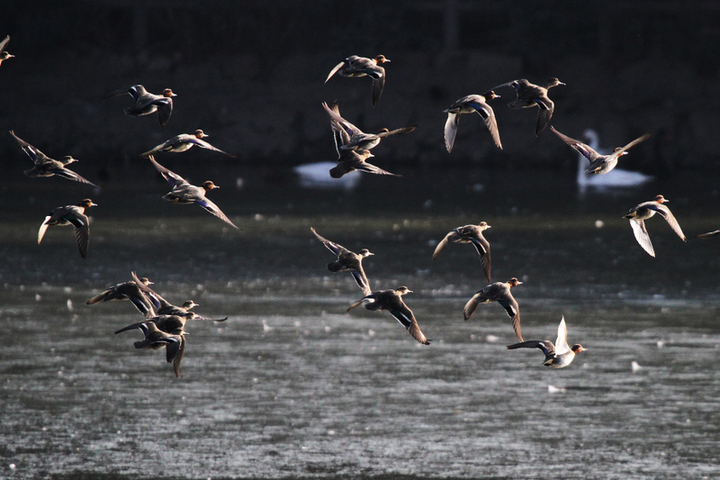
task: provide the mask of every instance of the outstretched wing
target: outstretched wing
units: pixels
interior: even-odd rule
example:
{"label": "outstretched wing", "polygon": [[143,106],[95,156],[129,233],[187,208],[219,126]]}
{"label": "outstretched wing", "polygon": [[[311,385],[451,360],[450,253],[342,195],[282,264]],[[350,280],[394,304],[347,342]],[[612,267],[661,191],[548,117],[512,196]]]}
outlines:
{"label": "outstretched wing", "polygon": [[454,234],[454,230],[448,233],[438,244],[435,249],[433,253],[432,260],[435,260],[448,245],[450,242],[450,237]]}
{"label": "outstretched wing", "polygon": [[482,238],[471,238],[471,242],[475,248],[480,258],[484,274],[488,283],[491,283],[491,260],[490,247],[489,243],[486,239]]}
{"label": "outstretched wing", "polygon": [[239,229],[212,201],[206,198],[200,198],[194,201],[194,203],[200,206],[210,213],[214,215],[233,227]]}
{"label": "outstretched wing", "polygon": [[147,159],[148,158],[155,167],[161,174],[170,184],[173,188],[179,185],[190,184],[184,178],[161,165],[155,160],[153,155],[148,155]]}
{"label": "outstretched wing", "polygon": [[633,218],[629,222],[634,234],[636,240],[639,244],[650,256],[655,257],[655,252],[648,233],[643,219],[639,219]]}
{"label": "outstretched wing", "polygon": [[567,328],[564,316],[562,316],[561,321],[558,327],[558,333],[557,338],[555,344],[555,351],[556,355],[561,355],[565,353],[570,351],[570,347],[567,342]]}
{"label": "outstretched wing", "polygon": [[551,130],[562,140],[569,146],[581,154],[591,162],[601,156],[600,154],[593,149],[588,145],[580,141],[567,136],[561,133],[551,126]]}
{"label": "outstretched wing", "polygon": [[427,345],[430,345],[430,341],[426,337],[421,330],[411,310],[403,302],[399,307],[389,311],[397,321],[406,328],[412,337],[420,343]]}
{"label": "outstretched wing", "polygon": [[659,214],[666,220],[669,225],[675,232],[683,241],[687,241],[685,236],[680,227],[679,224],[672,213],[667,206],[655,202],[655,204],[647,207],[654,210]]}
{"label": "outstretched wing", "polygon": [[326,84],[330,79],[332,77],[344,66],[346,62],[344,61],[336,65],[330,72],[327,77],[325,81]]}

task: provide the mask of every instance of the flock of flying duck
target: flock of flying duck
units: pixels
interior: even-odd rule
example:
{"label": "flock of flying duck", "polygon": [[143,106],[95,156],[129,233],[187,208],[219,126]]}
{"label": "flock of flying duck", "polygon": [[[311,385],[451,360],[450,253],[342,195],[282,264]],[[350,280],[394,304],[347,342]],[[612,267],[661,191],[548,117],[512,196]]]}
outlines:
{"label": "flock of flying duck", "polygon": [[[133,280],[114,285],[86,302],[90,304],[113,300],[130,300],[145,319],[120,329],[116,333],[139,328],[145,339],[134,343],[136,348],[149,349],[167,348],[167,363],[173,363],[176,376],[180,377],[180,365],[185,347],[185,325],[188,320],[210,320],[191,311],[197,304],[190,299],[180,307],[172,305],[149,287],[152,283],[146,278],[139,278],[132,272]],[[570,347],[567,342],[567,327],[563,316],[555,343],[545,340],[524,341],[521,333],[519,305],[511,293],[512,288],[523,283],[514,277],[506,282],[492,282],[490,245],[482,233],[491,226],[482,221],[477,225],[465,225],[451,230],[438,244],[432,256],[434,261],[450,243],[471,243],[476,250],[488,285],[477,292],[466,304],[463,310],[465,321],[471,317],[479,305],[494,302],[500,303],[510,317],[518,342],[506,348],[538,348],[545,354],[545,366],[560,368],[568,366],[576,354],[584,350],[578,343]],[[497,86],[481,95],[473,94],[460,98],[444,111],[447,115],[444,131],[445,148],[451,152],[455,143],[460,115],[475,113],[481,116],[497,148],[503,149],[494,112],[488,102],[499,97],[494,90],[511,86],[516,98],[507,105],[512,109],[538,108],[535,136],[539,135],[549,125],[555,107],[547,92],[552,88],[565,84],[552,77],[544,86],[532,84],[526,79],[515,80]],[[403,296],[413,292],[404,285],[395,289],[372,291],[362,264],[363,259],[373,254],[364,248],[357,254],[311,230],[315,237],[338,258],[326,266],[332,272],[350,272],[365,296],[348,306],[349,311],[363,304],[369,311],[386,310],[421,344],[430,345],[412,311],[403,300]],[[330,177],[337,178],[356,170],[372,174],[395,175],[367,162],[373,156],[371,152],[384,138],[413,131],[416,126],[366,133],[342,117],[337,102],[330,105],[321,103],[329,117],[338,157],[336,166],[330,170]],[[199,129],[192,134],[180,134],[142,154],[169,183],[173,189],[162,198],[173,203],[198,205],[232,227],[238,228],[207,196],[207,192],[219,187],[209,180],[198,186],[192,185],[182,177],[159,164],[154,158],[155,154],[184,152],[195,146],[235,157],[203,140],[207,135]],[[131,116],[143,116],[157,113],[160,125],[165,128],[172,114],[175,93],[169,88],[159,95],[148,92],[141,84],[113,92],[105,99],[128,94],[134,101],[124,112]],[[77,204],[55,208],[42,222],[38,234],[39,244],[50,225],[73,225],[81,257],[86,259],[89,243],[89,222],[85,209],[97,206],[89,197]],[[638,204],[625,215],[640,246],[651,256],[656,256],[644,223],[656,213],[663,217],[682,240],[686,238],[662,195],[658,195],[654,200]],[[391,60],[383,56],[368,58],[353,55],[338,64],[327,77],[326,82],[336,75],[344,77],[369,77],[372,81],[372,105],[376,106],[383,92],[386,75],[383,65]],[[10,131],[11,135],[35,165],[24,174],[31,177],[57,176],[93,186],[94,184],[67,167],[78,160],[70,156],[56,161]],[[612,171],[630,148],[646,140],[648,133],[604,156],[586,144],[550,128],[559,138],[590,161],[585,173],[599,175]],[[0,43],[0,62],[13,57],[5,50],[9,36]],[[719,230],[700,235],[706,237],[720,234]]]}

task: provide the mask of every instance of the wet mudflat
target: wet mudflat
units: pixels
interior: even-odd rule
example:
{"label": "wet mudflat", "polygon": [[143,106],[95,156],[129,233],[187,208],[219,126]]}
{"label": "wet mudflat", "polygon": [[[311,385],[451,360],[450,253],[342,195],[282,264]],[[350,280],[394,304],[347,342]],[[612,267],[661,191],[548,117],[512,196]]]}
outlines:
{"label": "wet mudflat", "polygon": [[[213,198],[242,229],[237,233],[196,207],[168,205],[158,198],[167,188],[109,187],[95,193],[55,182],[24,211],[3,221],[0,326],[5,341],[0,353],[2,420],[0,427],[0,476],[11,478],[392,478],[712,478],[718,475],[720,373],[715,369],[720,341],[719,242],[695,240],[691,235],[720,227],[720,206],[695,210],[699,201],[718,198],[712,182],[650,186],[620,194],[602,193],[578,202],[570,179],[515,174],[515,192],[499,191],[491,171],[477,179],[451,172],[442,183],[432,175],[417,176],[391,194],[383,189],[390,182],[366,181],[355,192],[321,191],[267,183],[220,190]],[[554,339],[561,314],[567,319],[570,340],[587,348],[567,370],[543,368],[538,350],[506,351],[514,339],[509,319],[498,304],[482,305],[468,323],[462,320],[462,306],[484,283],[478,259],[469,245],[451,245],[436,262],[430,261],[434,244],[452,227],[484,220],[491,224],[494,281],[516,276],[525,283],[516,289],[525,339]],[[225,323],[190,323],[181,379],[176,379],[161,352],[136,351],[132,345],[141,332],[112,332],[142,318],[129,304],[120,302],[88,306],[83,302],[109,285],[130,279],[131,269],[154,280],[157,291],[176,304],[192,297],[206,317],[230,316]],[[324,269],[333,256],[311,235],[309,227],[353,250],[372,250],[365,267],[374,289],[408,285],[415,293],[405,298],[433,345],[418,345],[387,312],[345,309],[362,295],[348,274],[331,274]],[[70,228],[50,230],[40,246],[34,244],[37,228],[48,208],[73,201],[90,195],[100,206],[94,211],[88,260],[80,260]],[[622,216],[630,207],[659,193],[666,195],[689,240],[685,245],[659,218],[647,223],[659,258],[652,259],[639,248]],[[23,185],[5,188],[2,196],[25,195]]]}

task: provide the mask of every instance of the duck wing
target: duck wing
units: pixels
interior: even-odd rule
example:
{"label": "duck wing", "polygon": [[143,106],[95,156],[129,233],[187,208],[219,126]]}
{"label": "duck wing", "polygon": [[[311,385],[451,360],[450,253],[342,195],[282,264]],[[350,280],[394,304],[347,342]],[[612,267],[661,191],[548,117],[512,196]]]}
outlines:
{"label": "duck wing", "polygon": [[648,233],[643,219],[632,218],[629,221],[633,231],[636,240],[639,244],[650,256],[655,257],[655,252]]}
{"label": "duck wing", "polygon": [[599,157],[605,157],[597,152],[588,145],[580,141],[567,136],[561,133],[551,126],[551,130],[562,140],[569,146],[571,147],[586,158],[592,163]]}
{"label": "duck wing", "polygon": [[568,344],[567,339],[567,328],[564,316],[562,316],[561,321],[558,327],[558,333],[557,338],[555,344],[555,354],[559,356],[571,350]]}
{"label": "duck wing", "polygon": [[379,132],[376,136],[380,138],[383,138],[399,134],[404,134],[412,132],[416,129],[416,125],[411,125],[413,126],[399,128],[397,129],[387,131]]}
{"label": "duck wing", "polygon": [[400,176],[402,175],[395,174],[362,160],[358,164],[354,165],[354,169],[367,173],[372,174],[385,175],[396,176]]}
{"label": "duck wing", "polygon": [[[479,299],[481,298],[482,290],[473,296],[465,305],[463,310],[464,318],[467,321],[473,314],[477,308],[480,303]],[[486,299],[483,303],[487,303]]]}
{"label": "duck wing", "polygon": [[0,53],[2,53],[10,39],[10,37],[8,34],[0,43]]}
{"label": "duck wing", "polygon": [[429,341],[422,332],[414,315],[410,308],[402,302],[402,303],[389,311],[397,321],[406,328],[412,337],[420,343],[427,345],[431,345]]}
{"label": "duck wing", "polygon": [[328,107],[327,103],[323,101],[322,105],[330,117],[332,131],[344,132],[341,141],[341,145],[346,145],[352,137],[360,135],[365,135],[365,133],[353,124],[342,117],[339,111],[339,106],[337,102],[333,102],[332,107]]}
{"label": "duck wing", "polygon": [[480,258],[484,274],[488,283],[491,283],[491,263],[490,246],[488,241],[483,237],[473,238],[472,237],[471,242],[475,248]]}
{"label": "duck wing", "polygon": [[89,241],[89,220],[86,215],[79,213],[75,213],[74,215],[65,217],[75,228],[75,235],[80,253],[82,258],[86,258]]}
{"label": "duck wing", "polygon": [[385,81],[385,71],[383,67],[376,66],[373,70],[377,73],[371,74],[372,79],[372,103],[374,107],[376,106],[382,93],[384,89]]}
{"label": "duck wing", "polygon": [[163,97],[163,100],[155,102],[157,106],[157,110],[159,122],[162,128],[166,126],[172,114],[173,108],[173,102],[172,98],[168,97]]}
{"label": "duck wing", "polygon": [[361,263],[358,270],[352,269],[350,272],[357,284],[362,290],[364,294],[369,295],[372,293],[368,280]]}
{"label": "duck wing", "polygon": [[59,168],[51,170],[53,174],[66,179],[72,180],[77,182],[91,185],[97,187],[96,185],[75,172],[65,167],[59,167]]}
{"label": "duck wing", "polygon": [[220,153],[232,158],[235,158],[239,155],[234,155],[224,151],[212,145],[208,142],[199,138],[193,136],[188,142],[196,145],[201,148],[209,150]]}
{"label": "duck wing", "polygon": [[521,333],[520,317],[518,304],[514,297],[510,296],[505,299],[498,299],[497,302],[505,308],[506,312],[511,318],[514,331],[518,340],[522,342],[523,340]]}
{"label": "duck wing", "polygon": [[477,102],[471,102],[467,104],[474,108],[477,113],[483,118],[484,122],[490,133],[497,148],[503,149],[499,134],[496,117],[495,116],[494,111],[488,104]]}
{"label": "duck wing", "polygon": [[239,228],[221,211],[219,207],[210,200],[205,197],[203,197],[195,200],[193,203],[199,205],[203,208],[210,213],[214,215],[233,227],[237,229]]}
{"label": "duck wing", "polygon": [[337,243],[329,240],[317,233],[315,229],[311,227],[311,230],[318,240],[322,242],[325,247],[338,257],[342,254],[347,253],[352,253],[348,249]]}
{"label": "duck wing", "polygon": [[324,83],[326,83],[346,64],[346,60],[338,64],[331,70],[326,79]]}
{"label": "duck wing", "polygon": [[709,238],[720,235],[720,230],[715,230],[713,231],[707,232],[705,233],[696,235],[698,239],[699,238],[703,238],[704,239]]}
{"label": "duck wing", "polygon": [[53,216],[49,215],[45,217],[45,218],[39,229],[38,234],[38,244],[40,244],[48,227],[49,227],[49,221],[52,217]]}
{"label": "duck wing", "polygon": [[453,149],[457,133],[458,126],[459,124],[460,114],[454,113],[448,111],[448,114],[444,129],[444,139],[446,148],[449,154]]}
{"label": "duck wing", "polygon": [[537,119],[535,135],[537,136],[546,128],[550,121],[554,112],[554,102],[545,96],[535,102],[539,107],[538,115]]}
{"label": "duck wing", "polygon": [[625,151],[636,145],[645,141],[650,137],[650,134],[648,133],[632,141],[626,145],[617,149],[616,148],[616,152],[620,153]]}
{"label": "duck wing", "polygon": [[441,253],[449,244],[450,243],[450,239],[456,231],[454,230],[448,233],[438,244],[435,249],[433,253],[432,260],[435,260]]}
{"label": "duck wing", "polygon": [[184,178],[161,165],[155,160],[153,155],[149,155],[147,157],[150,161],[161,174],[170,185],[174,188],[180,185],[190,185]]}
{"label": "duck wing", "polygon": [[375,303],[377,300],[375,294],[370,294],[363,297],[349,306],[346,311],[347,312],[359,306],[364,302]]}
{"label": "duck wing", "polygon": [[647,207],[654,210],[664,218],[673,230],[683,241],[687,241],[687,240],[679,225],[679,224],[670,210],[667,206],[654,202],[656,204]]}
{"label": "duck wing", "polygon": [[15,134],[13,130],[9,130],[9,132],[17,142],[21,148],[36,165],[40,165],[50,160],[52,160],[41,151],[35,147],[20,138]]}
{"label": "duck wing", "polygon": [[510,345],[507,346],[507,349],[530,348],[538,348],[545,354],[546,358],[551,358],[556,357],[555,348],[552,342],[548,340],[541,341],[535,340],[531,341],[522,342]]}
{"label": "duck wing", "polygon": [[142,329],[144,333],[146,332],[147,328],[145,324],[147,322],[137,322],[132,324],[131,324],[124,327],[114,332],[116,334],[130,330],[137,329]]}
{"label": "duck wing", "polygon": [[176,377],[180,378],[180,366],[184,352],[186,340],[184,333],[179,335],[172,335],[167,337],[166,343],[166,357],[167,363],[172,363]]}

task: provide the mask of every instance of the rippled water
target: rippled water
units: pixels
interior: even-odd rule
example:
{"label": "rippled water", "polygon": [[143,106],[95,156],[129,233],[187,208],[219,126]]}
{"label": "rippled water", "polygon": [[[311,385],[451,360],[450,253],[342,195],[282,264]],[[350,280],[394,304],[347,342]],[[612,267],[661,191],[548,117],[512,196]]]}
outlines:
{"label": "rippled water", "polygon": [[[0,354],[2,421],[0,425],[0,478],[442,478],[716,478],[719,474],[720,425],[718,421],[720,318],[720,240],[698,241],[692,235],[720,227],[717,180],[678,179],[631,192],[594,194],[579,202],[570,178],[513,172],[512,190],[500,172],[425,172],[398,179],[365,178],[356,192],[297,189],[290,180],[248,170],[244,189],[226,188],[213,193],[218,204],[242,229],[237,233],[199,209],[162,203],[163,184],[109,186],[91,196],[100,206],[94,211],[88,260],[79,257],[70,228],[49,230],[41,246],[35,245],[37,226],[50,208],[90,195],[87,189],[54,179],[3,187],[2,196],[27,195],[32,201],[23,212],[8,213],[0,238],[3,258],[0,320],[4,341]],[[516,288],[525,339],[555,338],[561,314],[568,322],[569,340],[587,348],[569,368],[557,371],[541,367],[542,354],[535,350],[507,351],[503,346],[515,340],[509,320],[498,304],[482,305],[470,321],[462,321],[462,305],[484,282],[472,246],[452,244],[436,262],[430,261],[434,245],[451,227],[488,220],[495,281],[517,276],[526,283]],[[109,285],[129,279],[131,269],[154,280],[157,291],[176,304],[193,297],[203,315],[231,317],[223,324],[191,323],[181,379],[175,379],[163,353],[134,350],[140,332],[112,333],[141,318],[127,302],[88,306],[83,302]],[[408,285],[415,293],[405,298],[433,345],[420,346],[385,312],[345,309],[362,296],[348,274],[329,274],[324,266],[333,256],[311,235],[310,227],[352,249],[370,248],[366,269],[374,289]],[[639,248],[622,216],[630,207],[659,193],[664,193],[690,240],[684,245],[660,218],[647,223],[659,258],[652,259]]]}

